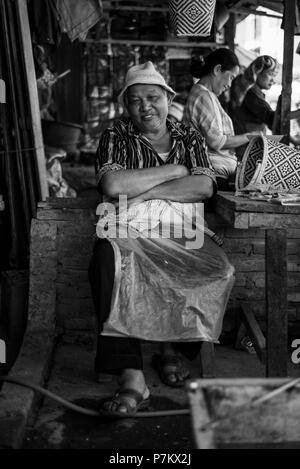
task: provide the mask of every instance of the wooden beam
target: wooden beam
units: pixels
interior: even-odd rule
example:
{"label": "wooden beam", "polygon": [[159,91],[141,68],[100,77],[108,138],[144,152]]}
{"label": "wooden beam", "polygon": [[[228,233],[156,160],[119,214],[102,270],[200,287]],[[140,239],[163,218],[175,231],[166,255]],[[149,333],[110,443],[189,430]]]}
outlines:
{"label": "wooden beam", "polygon": [[189,382],[188,388],[187,388],[190,406],[193,432],[196,449],[216,449],[215,435],[213,429],[208,426],[205,430],[205,425],[210,423],[211,417],[207,404],[205,393],[199,386],[197,381]]}
{"label": "wooden beam", "polygon": [[299,119],[300,117],[300,109],[296,109],[298,110],[292,111],[289,113],[289,119],[291,120],[295,119]]}
{"label": "wooden beam", "polygon": [[41,200],[45,200],[49,195],[46,173],[46,167],[43,138],[42,134],[40,113],[35,70],[34,66],[32,46],[28,15],[27,4],[27,0],[16,0],[17,10],[19,18],[24,56],[24,60],[27,78],[32,124],[34,143],[36,150],[36,156],[39,178],[40,192]]}
{"label": "wooden beam", "polygon": [[225,25],[225,41],[229,48],[234,52],[235,46],[236,24],[236,17],[235,13],[230,13],[230,15],[229,19]]}
{"label": "wooden beam", "polygon": [[291,108],[291,100],[292,88],[293,72],[294,38],[294,31],[296,20],[296,0],[284,0],[284,50],[283,61],[282,84],[282,96],[281,109],[280,130],[280,134],[286,135],[288,140],[286,143],[289,143],[290,129],[290,121],[289,116]]}
{"label": "wooden beam", "polygon": [[169,12],[169,8],[167,7],[139,6],[104,6],[103,10],[104,12],[119,11],[125,11],[129,13],[134,12],[158,12],[165,13]]}
{"label": "wooden beam", "polygon": [[271,14],[264,11],[256,10],[249,8],[235,8],[235,7],[230,9],[231,12],[239,13],[243,13],[249,15],[251,14],[257,16],[267,17],[271,18],[282,19],[282,16],[277,14]]}
{"label": "wooden beam", "polygon": [[115,39],[103,39],[105,38],[97,40],[87,39],[83,42],[95,44],[96,43],[100,44],[125,45],[153,46],[171,47],[190,48],[201,48],[206,47],[215,48],[225,46],[214,42],[192,42],[184,41],[180,42],[174,41],[153,41],[147,40]]}

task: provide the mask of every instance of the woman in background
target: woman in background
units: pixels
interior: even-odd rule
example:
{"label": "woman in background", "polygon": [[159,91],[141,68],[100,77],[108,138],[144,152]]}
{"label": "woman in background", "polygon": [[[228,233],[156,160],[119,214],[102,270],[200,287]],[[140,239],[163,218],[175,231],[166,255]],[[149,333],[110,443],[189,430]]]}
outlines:
{"label": "woman in background", "polygon": [[273,85],[279,70],[279,64],[275,59],[268,55],[264,55],[256,58],[246,69],[243,74],[239,75],[233,82],[230,93],[231,97],[228,110],[229,114],[232,119],[234,127],[236,133],[240,133],[252,131],[261,131],[265,134],[268,127],[272,131],[275,112],[266,100],[262,90],[269,90]]}
{"label": "woman in background", "polygon": [[184,121],[200,132],[206,140],[210,160],[215,172],[220,190],[229,190],[229,181],[233,179],[235,175],[237,163],[237,159],[235,149],[248,143],[251,137],[259,132],[249,132],[235,135],[232,120],[222,107],[218,98],[222,93],[230,88],[233,81],[238,75],[240,70],[238,60],[236,56],[231,50],[224,48],[220,48],[207,55],[198,66],[197,75],[199,79],[193,86],[189,94],[184,113]]}

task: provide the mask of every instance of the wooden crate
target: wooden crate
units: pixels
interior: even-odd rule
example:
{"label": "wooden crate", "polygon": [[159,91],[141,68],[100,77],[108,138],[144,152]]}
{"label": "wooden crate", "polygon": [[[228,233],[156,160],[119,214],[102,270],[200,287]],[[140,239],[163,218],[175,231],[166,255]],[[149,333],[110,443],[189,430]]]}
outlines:
{"label": "wooden crate", "polygon": [[[199,380],[191,381],[188,387],[188,393],[192,417],[192,423],[196,449],[243,448],[300,448],[300,376],[296,383],[296,379],[274,379],[262,378]],[[271,397],[269,393],[279,389],[282,386],[281,392]],[[267,400],[263,402],[257,402],[265,395],[269,395]]]}

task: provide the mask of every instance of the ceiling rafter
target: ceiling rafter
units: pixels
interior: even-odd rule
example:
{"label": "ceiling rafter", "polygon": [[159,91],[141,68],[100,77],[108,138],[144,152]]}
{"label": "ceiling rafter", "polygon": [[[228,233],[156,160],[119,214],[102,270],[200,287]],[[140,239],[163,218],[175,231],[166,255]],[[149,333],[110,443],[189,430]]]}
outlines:
{"label": "ceiling rafter", "polygon": [[[217,2],[227,7],[230,12],[238,14],[244,17],[250,14],[258,16],[264,16],[272,18],[282,18],[277,14],[272,14],[265,11],[257,11],[257,8],[261,6],[272,10],[278,13],[282,13],[283,5],[281,0],[217,0]],[[134,11],[137,12],[155,12],[168,13],[169,10],[168,5],[168,0],[103,0],[103,5],[104,13],[115,12],[119,11],[130,12]]]}

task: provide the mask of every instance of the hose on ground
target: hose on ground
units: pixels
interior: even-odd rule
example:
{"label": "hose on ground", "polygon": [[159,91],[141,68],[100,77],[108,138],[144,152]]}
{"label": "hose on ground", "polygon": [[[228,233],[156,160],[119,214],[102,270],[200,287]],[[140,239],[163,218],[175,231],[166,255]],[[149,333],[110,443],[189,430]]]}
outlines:
{"label": "hose on ground", "polygon": [[6,382],[29,388],[40,393],[45,396],[56,401],[64,406],[69,409],[79,413],[85,415],[93,417],[101,417],[117,419],[118,418],[136,418],[155,417],[159,417],[181,415],[188,415],[191,411],[188,409],[180,409],[156,411],[146,411],[148,412],[139,411],[134,413],[114,412],[110,412],[103,410],[95,410],[86,408],[73,403],[44,388],[41,386],[33,384],[21,379],[8,376],[0,376],[0,382]]}
{"label": "hose on ground", "polygon": [[[112,419],[127,418],[163,417],[168,416],[188,415],[191,411],[188,409],[180,409],[156,411],[149,411],[145,412],[139,411],[134,413],[114,412],[110,412],[103,410],[96,410],[90,409],[77,405],[38,385],[26,382],[25,380],[8,376],[0,376],[0,382],[6,382],[29,388],[42,394],[56,401],[69,409],[84,415],[98,418],[103,417]],[[269,392],[260,397],[241,405],[235,409],[235,413],[242,413],[249,410],[254,407],[270,400],[281,393],[300,384],[300,378],[296,378]],[[208,422],[199,428],[200,431],[209,431],[223,421],[232,418],[232,413],[215,419]]]}

